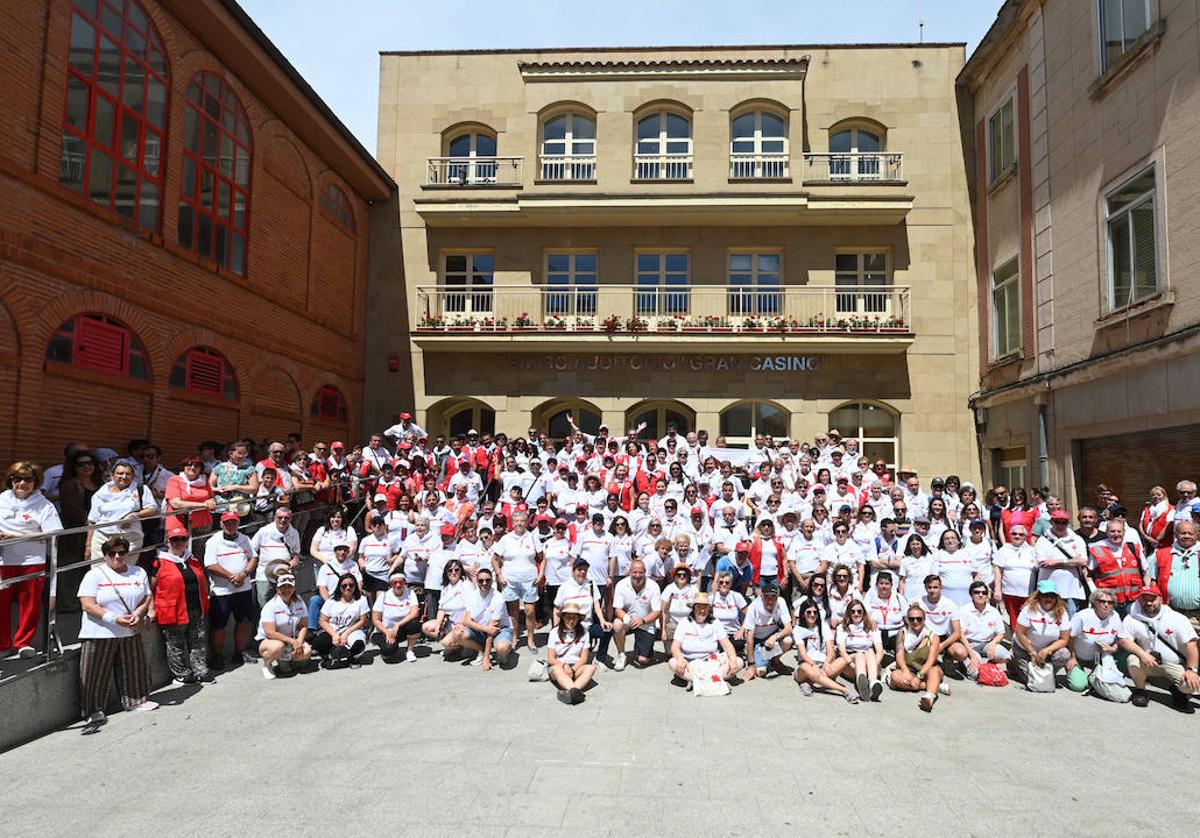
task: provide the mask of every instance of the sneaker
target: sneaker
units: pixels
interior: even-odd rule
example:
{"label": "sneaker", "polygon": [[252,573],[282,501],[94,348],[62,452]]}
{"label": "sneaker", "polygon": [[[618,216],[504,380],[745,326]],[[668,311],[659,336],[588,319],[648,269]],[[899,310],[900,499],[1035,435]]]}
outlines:
{"label": "sneaker", "polygon": [[813,686],[809,683],[805,682],[800,685],[800,690],[803,696],[810,697],[814,694]]}
{"label": "sneaker", "polygon": [[190,672],[182,676],[177,676],[172,679],[172,684],[181,686],[195,684],[197,680],[196,676]]}
{"label": "sneaker", "polygon": [[468,665],[474,667],[481,666],[484,657],[482,653],[474,655],[468,663]]}
{"label": "sneaker", "polygon": [[243,664],[252,664],[258,661],[257,657],[248,650],[243,650],[240,655]]}
{"label": "sneaker", "polygon": [[852,705],[856,705],[860,703],[860,699],[858,694],[852,691],[848,691],[842,695],[847,703]]}
{"label": "sneaker", "polygon": [[935,697],[932,693],[924,692],[920,697],[918,703],[920,709],[925,712],[931,712]]}
{"label": "sneaker", "polygon": [[568,705],[573,703],[571,693],[567,690],[560,689],[557,694],[558,701]]}
{"label": "sneaker", "polygon": [[159,703],[149,700],[145,700],[129,709],[128,712],[132,714],[148,712],[155,710],[159,707]]}
{"label": "sneaker", "polygon": [[685,690],[687,692],[692,692],[694,685],[694,681],[690,679],[686,681]]}
{"label": "sneaker", "polygon": [[938,691],[939,694],[947,696],[951,695],[951,687],[943,681],[939,684]]}
{"label": "sneaker", "polygon": [[408,650],[405,656],[405,660],[408,662],[417,662],[417,656],[413,650]]}
{"label": "sneaker", "polygon": [[870,685],[868,677],[865,673],[860,672],[856,676],[855,683],[859,698],[865,701],[870,698]]}
{"label": "sneaker", "polygon": [[571,704],[577,704],[583,702],[585,697],[582,689],[578,688],[573,688],[570,690]]}
{"label": "sneaker", "polygon": [[27,646],[21,646],[18,652],[19,657],[23,659],[27,659],[35,657],[37,653],[33,647],[25,645]]}
{"label": "sneaker", "polygon": [[883,690],[883,686],[880,680],[876,679],[870,686],[870,700],[875,702],[879,701]]}
{"label": "sneaker", "polygon": [[292,670],[292,664],[287,661],[279,661],[275,666],[277,673],[282,674],[289,674]]}
{"label": "sneaker", "polygon": [[270,664],[264,663],[261,668],[263,678],[269,680],[274,679],[277,677]]}
{"label": "sneaker", "polygon": [[1149,701],[1148,695],[1144,689],[1137,689],[1133,689],[1130,703],[1136,707],[1145,707],[1148,705]]}
{"label": "sneaker", "polygon": [[627,657],[625,653],[617,653],[613,667],[615,671],[623,671],[627,664]]}
{"label": "sneaker", "polygon": [[96,711],[89,716],[85,724],[89,727],[98,727],[107,723],[107,719],[106,714],[102,711]]}

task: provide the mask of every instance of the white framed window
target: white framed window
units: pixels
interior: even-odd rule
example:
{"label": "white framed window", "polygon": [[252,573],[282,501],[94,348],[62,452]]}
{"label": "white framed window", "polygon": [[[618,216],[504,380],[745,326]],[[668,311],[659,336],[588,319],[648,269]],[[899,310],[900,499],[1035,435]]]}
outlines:
{"label": "white framed window", "polygon": [[1014,487],[1027,487],[1027,456],[1025,447],[1017,447],[1004,449],[996,449],[994,455],[996,464],[995,471],[995,485],[1007,487],[1011,492]]}
{"label": "white framed window", "polygon": [[890,295],[884,291],[872,291],[873,288],[883,288],[889,285],[890,266],[887,252],[877,251],[862,252],[841,252],[835,254],[835,284],[839,290],[836,296],[836,312],[840,315],[890,314]]}
{"label": "white framed window", "polygon": [[788,142],[785,119],[772,111],[759,110],[744,113],[731,120],[730,177],[737,179],[779,179],[788,177]]}
{"label": "white framed window", "polygon": [[1099,19],[1101,68],[1102,72],[1112,66],[1117,59],[1132,46],[1135,41],[1149,30],[1157,15],[1157,0],[1099,0]]}
{"label": "white framed window", "polygon": [[659,315],[685,315],[689,313],[690,303],[690,252],[681,250],[666,251],[641,251],[636,254],[636,282],[638,289],[635,295],[635,314],[640,316]]}
{"label": "white framed window", "polygon": [[558,115],[546,120],[542,127],[541,157],[541,178],[545,180],[595,180],[596,154],[596,124],[592,118],[583,114],[571,112]]}
{"label": "white framed window", "polygon": [[994,358],[1000,358],[1016,352],[1021,347],[1021,308],[1018,258],[1015,257],[993,271],[991,281],[993,348]]}
{"label": "white framed window", "polygon": [[790,412],[766,401],[743,401],[726,408],[720,415],[720,435],[726,438],[727,447],[748,449],[757,435],[771,435],[775,441],[787,440],[789,433]]}
{"label": "white framed window", "polygon": [[689,118],[672,111],[659,111],[638,119],[636,131],[634,178],[640,180],[685,180],[692,178],[692,163],[693,147],[691,122]]}
{"label": "white framed window", "polygon": [[780,290],[782,275],[782,254],[778,251],[737,251],[728,253],[728,312],[730,316],[778,316],[782,310],[782,300]]}
{"label": "white framed window", "polygon": [[544,310],[547,315],[562,316],[594,316],[597,310],[598,256],[595,251],[547,251],[545,259],[545,275]]}
{"label": "white framed window", "polygon": [[442,282],[443,286],[443,312],[454,314],[479,313],[491,314],[493,306],[494,255],[488,252],[452,252],[443,254]]}
{"label": "white framed window", "polygon": [[868,402],[844,404],[829,413],[829,429],[837,429],[843,441],[856,438],[859,443],[859,451],[873,462],[878,459],[884,460],[889,469],[894,470],[900,460],[899,451],[898,417],[890,410],[879,404]]}
{"label": "white framed window", "polygon": [[1142,301],[1158,293],[1162,287],[1158,256],[1156,167],[1152,165],[1128,180],[1105,196],[1108,263],[1107,304],[1109,311],[1119,310]]}
{"label": "white framed window", "polygon": [[1010,95],[998,109],[990,116],[988,124],[988,140],[987,145],[989,182],[994,182],[1015,165],[1017,158],[1016,145],[1014,97]]}
{"label": "white framed window", "polygon": [[882,153],[884,149],[884,140],[881,134],[864,128],[853,127],[836,131],[830,135],[830,149],[829,174],[831,180],[880,180],[882,169]]}

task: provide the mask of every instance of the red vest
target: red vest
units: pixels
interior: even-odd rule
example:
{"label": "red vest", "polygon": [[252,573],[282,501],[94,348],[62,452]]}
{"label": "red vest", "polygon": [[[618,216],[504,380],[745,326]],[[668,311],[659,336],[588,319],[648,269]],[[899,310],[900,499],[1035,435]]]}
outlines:
{"label": "red vest", "polygon": [[1155,556],[1157,571],[1154,587],[1158,589],[1164,601],[1169,604],[1168,587],[1173,565],[1173,544],[1157,549]]}
{"label": "red vest", "polygon": [[[188,624],[187,606],[183,576],[176,562],[166,559],[156,557],[153,564],[156,570],[154,598],[157,623],[161,626],[179,626]],[[197,579],[202,613],[207,614],[209,609],[207,585],[203,567],[195,557],[189,555],[187,563]]]}
{"label": "red vest", "polygon": [[1110,590],[1120,603],[1135,601],[1138,591],[1142,586],[1142,578],[1139,558],[1128,543],[1124,544],[1119,555],[1112,552],[1108,542],[1091,546],[1088,550],[1097,567],[1093,575],[1097,587]]}
{"label": "red vest", "polygon": [[1171,542],[1164,540],[1169,539],[1168,526],[1173,508],[1168,506],[1166,511],[1157,517],[1152,517],[1151,509],[1148,505],[1143,511],[1140,521],[1142,529],[1150,535],[1151,539],[1159,545],[1169,547]]}
{"label": "red vest", "polygon": [[[759,584],[760,578],[762,555],[762,539],[761,535],[755,535],[749,554],[749,559],[753,569],[752,584]],[[786,567],[786,553],[782,541],[774,537],[773,541],[777,552],[777,561],[781,571]],[[777,574],[777,579],[783,578],[786,574],[782,571]]]}

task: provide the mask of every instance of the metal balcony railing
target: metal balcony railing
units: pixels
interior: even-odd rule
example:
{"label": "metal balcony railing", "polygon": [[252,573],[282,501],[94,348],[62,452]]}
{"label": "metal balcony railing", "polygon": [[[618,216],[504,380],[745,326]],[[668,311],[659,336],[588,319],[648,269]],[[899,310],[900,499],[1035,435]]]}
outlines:
{"label": "metal balcony railing", "polygon": [[596,155],[540,155],[540,179],[550,181],[590,181],[596,179]]}
{"label": "metal balcony railing", "polygon": [[880,152],[876,153],[808,153],[804,155],[805,166],[804,181],[861,183],[866,182],[893,182],[903,180],[902,168],[903,154],[896,152]]}
{"label": "metal balcony railing", "polygon": [[427,161],[427,186],[521,186],[523,157],[429,157]]}
{"label": "metal balcony railing", "polygon": [[538,285],[457,284],[416,287],[416,331],[473,334],[550,331],[615,332],[688,332],[907,333],[911,331],[911,303],[909,286],[883,285],[789,286],[761,285]]}
{"label": "metal balcony railing", "polygon": [[789,177],[789,154],[785,152],[777,153],[730,153],[730,179],[783,179]]}
{"label": "metal balcony railing", "polygon": [[680,180],[689,180],[692,176],[692,169],[693,157],[692,153],[681,153],[655,154],[634,154],[634,170],[633,177],[637,180],[659,180],[663,181]]}

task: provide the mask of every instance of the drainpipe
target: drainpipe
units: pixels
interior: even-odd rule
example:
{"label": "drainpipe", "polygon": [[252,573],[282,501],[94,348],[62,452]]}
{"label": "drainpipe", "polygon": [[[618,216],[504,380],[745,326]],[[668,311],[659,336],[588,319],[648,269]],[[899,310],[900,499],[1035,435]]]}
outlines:
{"label": "drainpipe", "polygon": [[1040,394],[1036,400],[1038,415],[1039,465],[1039,487],[1049,487],[1049,464],[1047,420],[1048,407],[1044,395]]}

